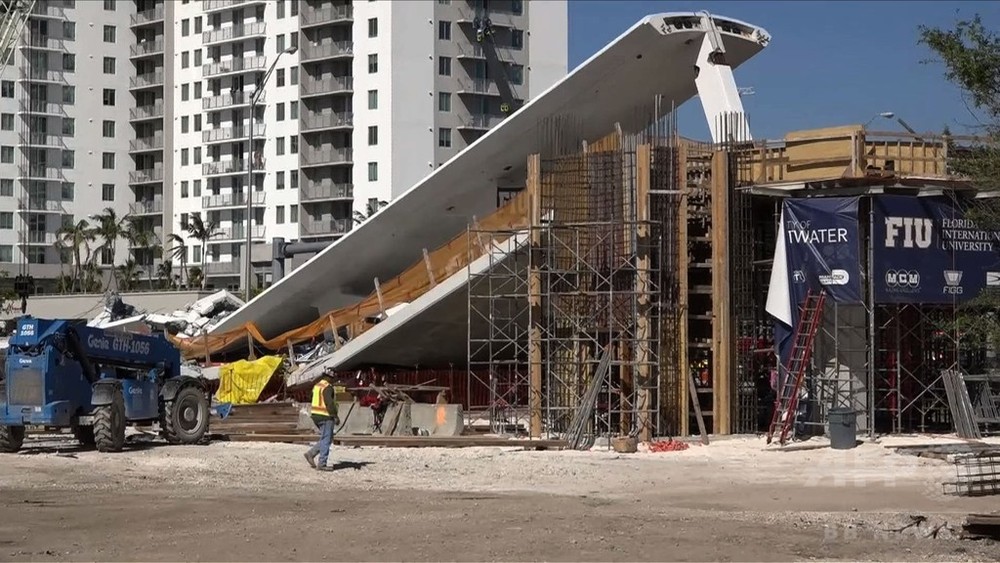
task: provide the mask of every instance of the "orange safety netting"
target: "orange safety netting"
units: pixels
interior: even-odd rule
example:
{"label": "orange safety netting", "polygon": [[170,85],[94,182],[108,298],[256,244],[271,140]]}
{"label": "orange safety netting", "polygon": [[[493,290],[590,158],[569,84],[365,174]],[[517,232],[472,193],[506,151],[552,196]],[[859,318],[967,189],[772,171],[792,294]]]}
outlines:
{"label": "orange safety netting", "polygon": [[[265,337],[252,321],[225,333],[186,338],[169,337],[186,358],[205,357],[251,338],[257,345],[268,350],[276,351],[298,343],[322,337],[325,331],[346,328],[352,339],[372,326],[364,320],[401,303],[410,302],[428,291],[431,287],[430,274],[438,282],[445,280],[484,254],[485,248],[477,244],[470,245],[470,236],[463,231],[443,246],[428,254],[427,262],[421,256],[413,265],[391,280],[379,284],[381,303],[377,291],[373,291],[367,298],[356,304],[331,311],[311,323],[270,338]],[[526,189],[492,214],[478,222],[478,229],[484,231],[504,231],[527,227],[529,202]]]}

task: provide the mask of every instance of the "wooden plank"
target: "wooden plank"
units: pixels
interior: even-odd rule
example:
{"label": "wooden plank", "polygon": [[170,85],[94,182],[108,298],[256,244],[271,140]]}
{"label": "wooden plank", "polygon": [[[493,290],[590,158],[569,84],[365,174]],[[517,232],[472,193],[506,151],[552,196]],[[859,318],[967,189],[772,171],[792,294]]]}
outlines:
{"label": "wooden plank", "polygon": [[541,241],[540,231],[541,219],[541,191],[540,178],[541,170],[540,155],[535,154],[528,156],[527,167],[526,189],[530,201],[529,206],[530,252],[528,280],[530,327],[528,336],[529,362],[529,435],[533,438],[540,438],[542,431],[542,382],[541,275],[537,259]]}
{"label": "wooden plank", "polygon": [[429,253],[425,247],[422,251],[424,263],[427,270],[428,279],[430,284],[430,288],[434,288],[437,282],[436,281],[434,275],[432,264],[430,260]]}
{"label": "wooden plank", "polygon": [[644,144],[637,147],[636,156],[636,199],[637,239],[638,243],[636,280],[637,298],[636,341],[635,358],[638,383],[638,393],[636,409],[638,414],[639,441],[647,442],[651,440],[653,431],[651,417],[653,406],[651,391],[651,363],[649,344],[651,337],[650,257],[648,252],[650,231],[649,220],[649,196],[652,158],[650,145]]}
{"label": "wooden plank", "polygon": [[679,203],[677,236],[678,254],[678,334],[679,349],[678,358],[678,389],[679,427],[679,435],[685,436],[689,435],[690,417],[690,410],[687,398],[691,372],[689,350],[688,316],[689,298],[688,292],[689,278],[688,219],[688,210],[690,189],[686,187],[688,144],[678,142],[678,160],[676,185],[684,186]]}
{"label": "wooden plank", "polygon": [[712,272],[713,344],[713,362],[712,373],[713,395],[713,434],[730,434],[729,415],[730,402],[729,397],[731,362],[734,344],[731,335],[730,287],[729,278],[729,248],[727,243],[729,232],[729,217],[728,154],[723,151],[715,151],[712,162],[712,180],[711,184],[713,216],[712,227],[712,239],[719,242],[712,245],[712,256],[714,264]]}
{"label": "wooden plank", "polygon": [[692,372],[688,369],[686,380],[692,408],[695,409],[696,419],[702,444],[709,445],[709,439],[703,414],[700,408],[700,401],[695,386],[694,377]]}

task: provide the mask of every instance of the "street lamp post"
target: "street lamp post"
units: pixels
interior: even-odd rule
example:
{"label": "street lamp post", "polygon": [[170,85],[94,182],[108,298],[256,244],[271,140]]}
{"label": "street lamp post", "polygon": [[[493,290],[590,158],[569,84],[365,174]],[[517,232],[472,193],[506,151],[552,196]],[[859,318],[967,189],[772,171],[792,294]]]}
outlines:
{"label": "street lamp post", "polygon": [[248,122],[249,130],[248,163],[248,181],[246,191],[246,215],[245,282],[244,298],[247,303],[251,300],[252,262],[251,257],[252,233],[253,219],[252,194],[254,190],[254,149],[253,145],[254,135],[254,111],[259,98],[263,93],[267,81],[283,54],[294,54],[297,50],[297,46],[291,46],[278,54],[262,80],[255,88],[250,97]]}

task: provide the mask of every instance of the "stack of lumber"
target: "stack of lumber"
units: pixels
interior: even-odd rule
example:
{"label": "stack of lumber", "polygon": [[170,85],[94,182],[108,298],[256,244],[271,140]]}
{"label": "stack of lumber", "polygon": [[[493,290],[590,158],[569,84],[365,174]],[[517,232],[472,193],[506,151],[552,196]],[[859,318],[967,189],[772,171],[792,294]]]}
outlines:
{"label": "stack of lumber", "polygon": [[295,402],[283,402],[263,403],[244,405],[234,405],[226,418],[213,417],[210,423],[210,434],[233,441],[307,442],[315,441],[316,437],[314,430],[310,428],[300,429],[299,418],[299,408]]}
{"label": "stack of lumber", "polygon": [[970,539],[987,539],[1000,540],[1000,513],[993,513],[991,514],[969,514],[963,527],[963,532],[962,537]]}

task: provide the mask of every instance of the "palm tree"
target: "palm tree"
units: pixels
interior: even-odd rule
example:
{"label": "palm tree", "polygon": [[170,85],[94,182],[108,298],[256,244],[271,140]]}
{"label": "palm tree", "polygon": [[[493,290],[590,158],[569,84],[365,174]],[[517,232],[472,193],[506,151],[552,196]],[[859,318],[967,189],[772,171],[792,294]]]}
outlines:
{"label": "palm tree", "polygon": [[139,283],[140,274],[138,265],[134,259],[129,258],[125,263],[117,267],[115,273],[119,279],[120,287],[123,291],[128,291],[136,289]]}
{"label": "palm tree", "polygon": [[[212,222],[205,223],[200,215],[194,214],[190,217],[186,230],[190,236],[201,243],[203,250],[203,254],[207,252],[207,244],[213,238],[221,234],[216,223]],[[203,272],[199,268],[200,280],[200,285],[201,289],[205,289],[206,279]],[[189,282],[194,285],[192,273],[194,269],[189,272]]]}
{"label": "palm tree", "polygon": [[388,205],[388,201],[380,200],[376,198],[370,198],[366,206],[365,212],[358,211],[354,211],[353,217],[355,224],[361,224],[376,213],[382,208]]}
{"label": "palm tree", "polygon": [[[104,241],[102,245],[98,247],[98,250],[105,251],[109,254],[109,262],[114,268],[117,242],[121,239],[127,238],[128,230],[131,225],[131,219],[129,215],[120,218],[112,207],[106,207],[103,212],[90,217],[97,223],[96,234],[101,237]],[[114,274],[109,279],[108,286],[118,278]]]}
{"label": "palm tree", "polygon": [[157,277],[159,281],[159,289],[164,290],[174,289],[173,265],[171,259],[168,259],[161,261],[157,268]]}
{"label": "palm tree", "polygon": [[83,276],[82,279],[82,291],[86,293],[98,293],[103,291],[105,286],[102,280],[102,271],[93,259],[86,261],[82,269]]}
{"label": "palm tree", "polygon": [[[80,220],[75,224],[62,227],[57,233],[58,239],[61,243],[63,248],[67,248],[72,250],[74,262],[74,285],[78,290],[82,290],[82,283],[84,271],[84,264],[90,264],[90,242],[96,241],[96,233],[87,220]],[[85,259],[82,253],[85,249],[86,253]]]}
{"label": "palm tree", "polygon": [[[169,251],[169,253],[172,259],[177,259],[180,264],[180,285],[183,286],[184,282],[184,275],[186,271],[187,261],[187,255],[188,251],[185,239],[176,233],[171,233],[168,238],[168,240],[172,245]],[[169,261],[165,261],[165,263],[169,263]]]}
{"label": "palm tree", "polygon": [[189,285],[193,286],[197,286],[203,289],[206,281],[201,268],[197,266],[193,266],[189,268],[187,273],[188,277],[188,281]]}

